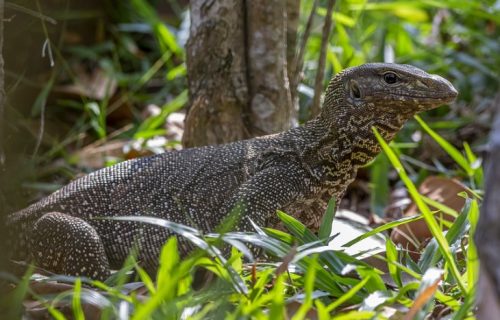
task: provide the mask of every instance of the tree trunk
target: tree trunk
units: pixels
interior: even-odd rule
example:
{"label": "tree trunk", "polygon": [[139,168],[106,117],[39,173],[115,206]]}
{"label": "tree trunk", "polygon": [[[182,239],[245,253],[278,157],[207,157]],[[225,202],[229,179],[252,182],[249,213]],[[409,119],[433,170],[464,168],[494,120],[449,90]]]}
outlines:
{"label": "tree trunk", "polygon": [[[3,40],[4,38],[4,0],[0,0],[0,252],[7,252],[6,244],[7,242],[6,229],[4,221],[6,212],[5,205],[4,187],[6,182],[4,178],[5,174],[5,160],[6,158],[4,146],[5,118],[4,120],[5,112],[5,101],[4,78]],[[5,270],[7,263],[7,258],[4,253],[0,258],[0,270]],[[0,281],[0,296],[5,288],[6,283],[2,278]]]}
{"label": "tree trunk", "polygon": [[297,0],[274,0],[270,1],[258,0],[247,1],[239,0],[192,0],[191,5],[191,19],[190,38],[187,44],[187,67],[190,104],[187,112],[183,142],[185,147],[220,144],[289,129],[292,124],[294,114],[286,60],[291,56],[291,49],[287,45],[287,40],[294,41],[293,37],[287,33],[287,3],[296,4],[291,12],[296,12]]}
{"label": "tree trunk", "polygon": [[477,226],[475,236],[475,240],[480,261],[480,268],[478,285],[476,291],[478,310],[477,315],[478,319],[497,319],[500,312],[500,202],[498,195],[500,188],[500,95],[497,95],[496,104],[497,112],[490,137],[489,146],[489,152],[487,160],[486,171],[485,194],[480,216]]}
{"label": "tree trunk", "polygon": [[290,90],[292,105],[292,121],[296,120],[298,116],[299,104],[298,87],[294,80],[297,76],[296,72],[301,72],[301,70],[296,70],[296,64],[298,52],[297,53],[298,39],[298,30],[300,19],[300,0],[287,0],[287,16],[286,20],[287,24],[287,70],[290,86]]}
{"label": "tree trunk", "polygon": [[[4,18],[4,0],[0,0],[0,177],[4,169],[5,159],[5,152],[3,144],[4,142],[4,126],[5,104],[4,76],[4,74],[3,44],[4,24],[3,20]],[[0,198],[0,209],[2,199]],[[0,196],[1,197],[1,191]]]}
{"label": "tree trunk", "polygon": [[193,0],[191,4],[191,19],[190,36],[187,46],[187,61],[188,81],[190,104],[186,119],[183,144],[187,147],[218,144],[230,141],[240,140],[249,136],[244,125],[242,115],[246,107],[248,99],[248,90],[245,57],[245,24],[244,5],[243,1],[227,0],[210,1],[200,0]]}
{"label": "tree trunk", "polygon": [[287,68],[287,45],[286,0],[253,0],[246,1],[247,21],[247,32],[248,44],[247,53],[249,90],[250,94],[250,110],[251,132],[252,136],[263,135],[285,130],[291,127],[292,103]]}

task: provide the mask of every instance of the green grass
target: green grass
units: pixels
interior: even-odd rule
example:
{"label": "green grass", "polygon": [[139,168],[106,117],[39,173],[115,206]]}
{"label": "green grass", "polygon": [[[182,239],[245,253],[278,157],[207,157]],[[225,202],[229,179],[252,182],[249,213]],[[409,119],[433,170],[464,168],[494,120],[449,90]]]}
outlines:
{"label": "green grass", "polygon": [[[177,319],[188,314],[190,319],[273,319],[282,318],[294,302],[300,304],[293,319],[304,319],[308,312],[315,312],[320,319],[365,319],[382,318],[382,308],[393,308],[405,313],[418,301],[423,303],[415,313],[416,319],[422,319],[431,314],[437,305],[449,308],[452,320],[473,317],[474,290],[478,275],[478,257],[472,241],[479,213],[480,196],[468,200],[462,211],[458,212],[419,194],[415,186],[428,168],[417,173],[405,158],[418,143],[395,143],[390,146],[380,139],[385,153],[371,165],[372,210],[381,216],[388,203],[389,174],[392,165],[423,215],[388,222],[349,242],[347,247],[376,234],[387,235],[392,228],[424,218],[434,237],[423,250],[419,261],[413,261],[386,236],[386,256],[379,256],[387,265],[387,274],[344,252],[331,250],[327,245],[335,228],[335,200],[330,202],[318,235],[284,212],[277,213],[288,231],[256,227],[254,232],[240,233],[219,231],[223,234],[204,235],[194,229],[158,219],[140,219],[172,230],[192,243],[197,249],[187,257],[180,259],[176,238],[169,239],[162,251],[158,273],[155,281],[137,263],[133,254],[125,263],[124,267],[105,282],[83,279],[63,278],[74,285],[73,291],[56,294],[36,294],[29,285],[31,270],[22,279],[10,279],[18,285],[9,295],[15,319],[22,311],[22,302],[28,294],[43,305],[54,319],[66,318],[57,307],[64,302],[71,307],[73,318],[82,320],[85,303],[92,301],[103,310],[102,319],[116,319],[124,309],[133,319]],[[36,142],[37,168],[49,167],[33,178],[32,189],[44,188],[57,189],[57,185],[38,183],[45,171],[70,179],[79,171],[65,166],[52,168],[55,159],[64,158],[71,164],[78,162],[72,152],[83,146],[82,135],[103,142],[118,138],[143,141],[165,133],[163,125],[167,117],[187,103],[185,54],[172,28],[164,23],[147,0],[132,0],[129,7],[116,5],[125,18],[117,20],[102,43],[86,46],[73,45],[63,48],[53,39],[48,39],[57,62],[48,81],[40,86],[40,92],[32,107],[32,117],[61,109],[79,114],[63,139],[45,133],[45,141]],[[378,2],[340,1],[334,14],[335,28],[328,52],[326,72],[330,75],[352,65],[384,60],[382,44],[395,51],[398,61],[421,65],[453,80],[460,92],[461,101],[474,105],[474,99],[484,100],[498,91],[495,73],[500,65],[498,55],[485,53],[498,51],[498,28],[487,36],[476,32],[499,22],[497,11],[478,4],[452,0],[413,2],[403,1]],[[460,150],[438,134],[436,128],[454,130],[476,119],[442,117],[447,111],[434,110],[443,120],[432,125],[417,117],[419,127],[435,141],[455,163],[444,171],[457,177],[480,195],[484,178],[480,160],[466,142]],[[48,101],[48,97],[59,78],[78,79],[70,67],[74,61],[88,61],[98,66],[118,83],[119,94],[96,101],[87,97],[71,100]],[[307,45],[303,85],[312,87],[321,34],[316,27]],[[124,103],[132,105],[134,116],[129,126],[111,132],[108,115]],[[433,46],[424,45],[430,38],[434,23],[432,17],[442,7],[450,13],[439,27],[442,38]],[[215,279],[197,291],[192,288],[196,268],[213,272]],[[429,205],[457,218],[445,232]],[[254,262],[248,243],[264,250],[273,258],[265,262]],[[145,118],[138,116],[146,102],[160,106],[160,113]],[[119,29],[122,23],[149,25],[149,33]],[[130,289],[129,279],[141,283],[145,292],[139,293]],[[302,12],[308,12],[313,1],[302,1]],[[161,89],[151,90],[149,83],[161,80]],[[231,246],[230,255],[224,255],[220,245]],[[409,133],[401,132],[401,139],[409,142]],[[320,7],[317,14],[322,18],[327,11]],[[30,81],[16,74],[18,81]],[[413,130],[418,126],[413,122],[410,126]],[[141,48],[139,56],[134,48]],[[473,86],[468,82],[475,78]]]}
{"label": "green grass", "polygon": [[[473,318],[474,289],[478,276],[478,261],[476,249],[471,241],[476,227],[479,211],[478,198],[468,199],[461,213],[420,195],[395,152],[374,130],[387,157],[417,205],[422,215],[404,218],[384,224],[347,243],[347,247],[376,234],[384,234],[396,226],[423,219],[434,237],[423,250],[419,261],[412,261],[407,253],[386,237],[386,255],[377,257],[386,261],[387,268],[385,272],[341,251],[332,250],[327,244],[333,239],[330,235],[335,228],[334,224],[336,201],[330,201],[318,236],[297,220],[283,212],[277,213],[287,232],[255,226],[255,232],[228,232],[229,228],[220,228],[221,234],[203,234],[193,228],[156,218],[144,217],[118,217],[113,219],[143,222],[164,227],[189,241],[197,249],[185,258],[179,256],[177,237],[170,238],[161,251],[159,268],[155,281],[138,265],[132,253],[123,268],[104,283],[87,279],[64,277],[75,286],[72,292],[64,292],[57,295],[34,295],[48,310],[52,317],[63,320],[65,316],[56,308],[65,301],[70,304],[75,319],[84,319],[83,304],[94,300],[102,310],[102,319],[114,319],[125,305],[132,319],[179,319],[189,314],[189,319],[270,319],[283,318],[296,305],[292,319],[305,319],[313,313],[320,319],[364,319],[383,318],[382,311],[393,308],[402,314],[409,312],[416,319],[423,319],[431,314],[437,306],[449,308],[449,316],[453,319]],[[27,282],[30,278],[28,273],[19,283],[11,298],[18,306],[30,290]],[[195,269],[210,271],[215,279],[196,290],[193,288]],[[441,228],[445,225],[436,221],[435,213],[428,208],[429,203],[456,218],[445,231]],[[247,244],[263,249],[269,256],[268,262],[255,262]],[[141,295],[126,290],[131,271],[136,271],[133,281],[138,281],[145,290]],[[466,173],[471,160],[477,159],[468,150],[469,158],[460,158],[458,150],[449,155],[468,163],[456,163]],[[222,246],[231,247],[229,256],[222,253]],[[435,133],[430,136],[440,143],[439,136]],[[444,149],[453,150],[446,144],[442,144]],[[430,128],[423,126],[428,133]],[[236,223],[229,219],[227,223]]]}

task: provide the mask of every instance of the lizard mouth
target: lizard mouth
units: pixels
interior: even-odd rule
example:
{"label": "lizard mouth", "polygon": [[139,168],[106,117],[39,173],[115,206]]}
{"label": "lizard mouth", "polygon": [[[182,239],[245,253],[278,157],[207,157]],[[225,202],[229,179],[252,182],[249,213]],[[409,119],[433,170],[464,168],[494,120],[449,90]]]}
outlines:
{"label": "lizard mouth", "polygon": [[458,95],[457,91],[453,88],[450,88],[454,90],[449,90],[446,92],[441,92],[438,94],[432,93],[434,94],[429,94],[428,92],[419,94],[389,94],[390,100],[400,100],[404,99],[415,103],[429,105],[438,105],[452,102]]}
{"label": "lizard mouth", "polygon": [[382,99],[389,99],[397,101],[402,101],[407,100],[409,104],[413,104],[424,105],[430,107],[452,102],[457,97],[458,93],[452,84],[448,80],[436,75],[431,75],[431,76],[421,81],[417,81],[416,84],[407,91],[400,89],[395,92],[390,92],[383,94]]}
{"label": "lizard mouth", "polygon": [[445,94],[433,95],[417,95],[419,94],[411,95],[398,95],[401,96],[407,97],[409,98],[424,102],[438,102],[436,103],[443,102],[441,103],[451,102],[455,99],[457,95],[456,91]]}

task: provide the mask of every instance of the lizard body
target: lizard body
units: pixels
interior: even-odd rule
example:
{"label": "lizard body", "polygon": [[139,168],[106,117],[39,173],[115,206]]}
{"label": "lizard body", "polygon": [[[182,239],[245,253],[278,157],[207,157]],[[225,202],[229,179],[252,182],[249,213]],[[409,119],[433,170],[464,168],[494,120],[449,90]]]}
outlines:
{"label": "lizard body", "polygon": [[[290,213],[314,229],[318,228],[328,199],[333,196],[340,200],[346,188],[354,179],[358,168],[373,159],[380,150],[371,128],[376,127],[387,141],[391,140],[407,120],[419,112],[431,109],[454,99],[458,93],[447,80],[407,65],[374,63],[344,70],[332,79],[326,91],[324,104],[320,115],[302,126],[280,133],[222,145],[188,149],[127,161],[95,172],[74,181],[51,195],[28,207],[9,216],[7,222],[12,233],[12,259],[31,261],[43,268],[59,273],[105,279],[112,269],[120,268],[135,243],[139,248],[138,261],[152,274],[157,268],[160,249],[171,233],[160,227],[133,222],[93,219],[99,217],[136,215],[157,217],[194,227],[205,232],[211,232],[228,214],[235,205],[241,204],[239,230],[251,230],[250,218],[259,225],[274,224],[277,208]],[[189,249],[189,245],[180,238],[180,248],[185,254]]]}

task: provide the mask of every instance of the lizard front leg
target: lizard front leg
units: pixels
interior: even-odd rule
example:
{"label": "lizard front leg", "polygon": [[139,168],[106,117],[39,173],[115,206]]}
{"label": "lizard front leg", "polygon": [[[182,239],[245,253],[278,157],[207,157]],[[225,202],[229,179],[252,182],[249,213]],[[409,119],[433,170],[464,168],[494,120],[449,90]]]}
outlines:
{"label": "lizard front leg", "polygon": [[253,220],[258,226],[264,226],[267,221],[276,214],[276,210],[280,209],[304,196],[309,190],[308,181],[311,181],[303,167],[295,163],[280,163],[284,166],[272,166],[260,171],[250,179],[239,187],[237,191],[231,199],[227,207],[230,211],[235,210],[239,217],[238,229],[242,231],[249,231],[254,230],[249,220]]}
{"label": "lizard front leg", "polygon": [[52,212],[45,214],[37,220],[33,227],[30,237],[30,242],[32,259],[37,266],[58,274],[64,274],[76,276],[84,276],[98,280],[105,280],[110,274],[110,270],[108,261],[102,241],[97,232],[92,226],[82,219],[58,212]]}

